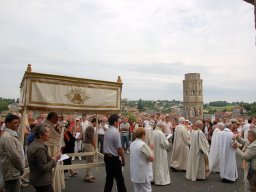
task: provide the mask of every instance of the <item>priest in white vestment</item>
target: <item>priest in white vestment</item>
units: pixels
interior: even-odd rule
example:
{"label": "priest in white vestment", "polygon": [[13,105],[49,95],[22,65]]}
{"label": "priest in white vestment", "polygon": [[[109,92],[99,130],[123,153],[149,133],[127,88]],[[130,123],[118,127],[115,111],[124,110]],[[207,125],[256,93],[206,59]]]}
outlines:
{"label": "priest in white vestment", "polygon": [[[58,117],[57,113],[53,112],[52,112],[48,114],[47,118],[48,119],[43,122],[50,128],[50,135],[49,140],[44,144],[47,146],[49,155],[52,157],[53,157],[58,153],[60,152],[60,148],[64,147],[65,145],[63,137],[61,137],[61,128],[59,123],[59,127],[57,123],[58,121]],[[65,188],[64,174],[64,170],[60,170],[56,171],[56,169],[53,174],[54,175],[55,173],[55,176],[53,180],[53,186],[54,192],[60,192],[62,191],[60,190]],[[56,168],[60,163],[62,166],[63,162],[63,160],[56,165]]]}
{"label": "priest in white vestment", "polygon": [[186,170],[187,168],[187,162],[189,150],[189,134],[185,125],[184,126],[185,120],[185,118],[184,117],[180,117],[179,120],[179,124],[175,129],[173,146],[172,150],[171,161],[171,165],[170,165],[173,170]]}
{"label": "priest in white vestment", "polygon": [[222,123],[218,123],[213,133],[209,155],[209,168],[211,172],[215,173],[220,172],[219,157],[219,153],[220,149],[219,140],[221,132],[222,131],[223,131],[225,125]]}
{"label": "priest in white vestment", "polygon": [[136,139],[131,143],[130,148],[130,170],[131,180],[133,184],[134,190],[134,192],[152,192],[151,183],[151,182],[153,178],[152,165],[153,159],[154,161],[154,156],[153,152],[144,141],[145,137],[145,132],[144,128],[137,128],[135,132]]}
{"label": "priest in white vestment", "polygon": [[163,132],[164,127],[165,128],[162,122],[158,122],[156,127],[154,131],[153,132],[153,137],[154,153],[153,172],[153,180],[155,185],[166,185],[171,183],[170,175],[169,170],[167,156],[167,150],[168,148],[169,150],[170,144]]}
{"label": "priest in white vestment", "polygon": [[236,154],[235,150],[232,146],[232,144],[234,141],[232,140],[233,136],[233,134],[231,131],[232,124],[233,123],[229,122],[226,124],[226,128],[221,132],[219,141],[220,149],[220,154],[219,152],[220,158],[220,173],[221,181],[225,183],[230,183],[234,182],[238,178],[238,174],[236,160]]}
{"label": "priest in white vestment", "polygon": [[209,144],[207,139],[205,135],[202,131],[203,127],[203,123],[201,120],[197,120],[195,126],[190,135],[190,142],[191,142],[189,154],[188,158],[188,162],[187,166],[186,175],[185,177],[190,180],[195,181],[198,179],[206,179],[210,172],[209,169],[208,154],[209,148]]}
{"label": "priest in white vestment", "polygon": [[145,130],[145,137],[144,141],[148,146],[152,146],[152,142],[153,132],[153,128],[149,125],[148,125],[144,128]]}

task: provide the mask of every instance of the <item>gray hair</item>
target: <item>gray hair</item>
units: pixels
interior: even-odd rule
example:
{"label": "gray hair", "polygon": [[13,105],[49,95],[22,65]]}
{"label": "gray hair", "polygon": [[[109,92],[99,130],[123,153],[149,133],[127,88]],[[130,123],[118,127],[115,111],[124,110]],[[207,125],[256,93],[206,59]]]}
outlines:
{"label": "gray hair", "polygon": [[185,122],[185,118],[183,117],[179,117],[178,121],[180,122],[178,123],[184,123]]}
{"label": "gray hair", "polygon": [[201,120],[197,120],[195,123],[196,126],[201,125],[203,125],[203,122]]}
{"label": "gray hair", "polygon": [[225,124],[221,122],[217,124],[217,127],[222,130],[224,129],[225,125]]}
{"label": "gray hair", "polygon": [[47,127],[48,129],[48,126],[44,124],[38,124],[40,125],[36,125],[34,129],[33,128],[34,132],[35,135],[37,139],[38,138],[39,138],[45,134],[46,130]]}
{"label": "gray hair", "polygon": [[156,126],[158,127],[163,131],[165,127],[164,123],[160,121],[159,121]]}
{"label": "gray hair", "polygon": [[233,128],[232,127],[232,123],[231,122],[227,122],[229,123],[226,123],[225,127],[229,129]]}
{"label": "gray hair", "polygon": [[248,135],[250,132],[256,140],[256,129],[254,127],[253,129],[249,129],[248,131]]}

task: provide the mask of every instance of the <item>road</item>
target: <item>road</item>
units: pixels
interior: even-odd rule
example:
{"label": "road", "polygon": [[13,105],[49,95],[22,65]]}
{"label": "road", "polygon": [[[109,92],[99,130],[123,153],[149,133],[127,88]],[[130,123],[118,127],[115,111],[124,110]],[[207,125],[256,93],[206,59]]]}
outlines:
{"label": "road", "polygon": [[[185,172],[174,172],[170,171],[171,184],[166,186],[158,186],[152,185],[153,192],[172,192],[170,191],[177,192],[240,192],[243,185],[242,178],[243,180],[243,171],[241,168],[241,160],[237,157],[238,172],[239,178],[235,183],[231,184],[221,183],[220,180],[219,174],[212,174],[204,181],[197,181],[193,182],[185,179]],[[87,183],[83,181],[84,170],[78,170],[79,174],[73,177],[66,181],[66,189],[62,192],[101,192],[104,190],[105,178],[105,171],[104,166],[96,170],[94,169],[93,171],[97,179],[94,183]],[[125,156],[127,164],[124,168],[123,175],[124,173],[126,187],[128,192],[133,192],[132,184],[130,180],[129,169],[129,155],[126,154]],[[22,192],[30,192],[35,191],[32,186],[22,189]],[[80,161],[76,160],[72,163],[78,163],[85,162],[84,160]],[[115,192],[118,190],[114,187],[112,191]]]}

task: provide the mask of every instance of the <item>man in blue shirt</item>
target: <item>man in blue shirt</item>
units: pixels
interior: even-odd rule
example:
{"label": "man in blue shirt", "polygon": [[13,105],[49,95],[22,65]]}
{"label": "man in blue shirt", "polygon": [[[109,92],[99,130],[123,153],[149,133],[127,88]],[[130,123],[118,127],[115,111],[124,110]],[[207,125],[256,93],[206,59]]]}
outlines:
{"label": "man in blue shirt", "polygon": [[117,184],[117,188],[118,192],[127,192],[122,173],[122,166],[125,166],[125,161],[123,149],[121,143],[120,133],[119,132],[117,126],[118,128],[118,122],[119,116],[116,114],[114,114],[109,117],[109,122],[110,126],[108,130],[106,131],[104,141],[104,158],[106,173],[106,180],[104,190],[104,192],[111,192],[112,190],[114,177],[115,179]]}

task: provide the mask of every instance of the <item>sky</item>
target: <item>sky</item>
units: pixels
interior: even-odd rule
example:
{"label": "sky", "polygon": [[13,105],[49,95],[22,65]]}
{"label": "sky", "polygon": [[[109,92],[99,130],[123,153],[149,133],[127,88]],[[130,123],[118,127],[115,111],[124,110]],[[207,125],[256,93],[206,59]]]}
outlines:
{"label": "sky", "polygon": [[7,98],[19,98],[19,85],[28,64],[32,64],[32,71],[36,72],[109,81],[116,81],[118,76],[121,76],[123,83],[122,97],[131,100],[141,99],[146,100],[183,100],[183,82],[185,73],[200,73],[203,80],[203,86],[204,102],[223,100],[230,102],[240,101],[249,102],[256,102],[256,32],[254,26],[253,6],[241,0],[142,0],[76,0],[72,1],[62,0],[0,0],[0,7],[0,97]]}

